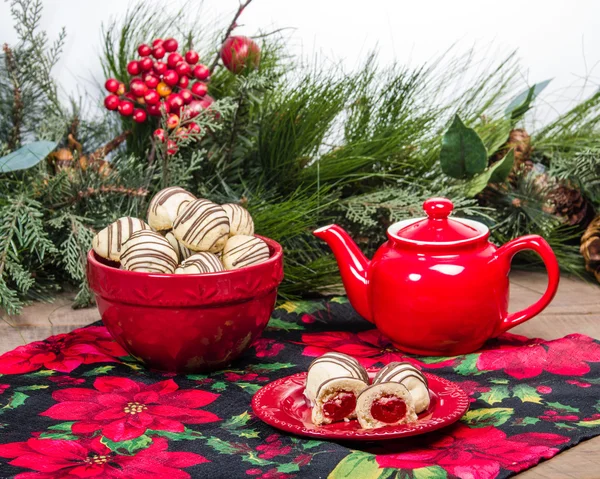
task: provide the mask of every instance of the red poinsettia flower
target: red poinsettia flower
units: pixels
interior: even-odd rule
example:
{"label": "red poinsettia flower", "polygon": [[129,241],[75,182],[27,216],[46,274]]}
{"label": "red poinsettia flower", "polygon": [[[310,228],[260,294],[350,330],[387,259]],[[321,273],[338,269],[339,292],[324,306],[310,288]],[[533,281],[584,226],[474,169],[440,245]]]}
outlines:
{"label": "red poinsettia flower", "polygon": [[184,424],[200,424],[220,420],[215,414],[197,409],[213,402],[219,395],[199,390],[180,390],[177,384],[171,379],[149,385],[121,377],[100,377],[95,380],[94,389],[80,388],[69,388],[56,391],[51,395],[58,403],[40,415],[61,420],[76,421],[72,426],[73,434],[88,434],[100,430],[102,435],[113,441],[123,441],[138,437],[145,433],[147,429],[175,432],[184,432]]}
{"label": "red poinsettia flower", "polygon": [[0,394],[3,394],[5,390],[9,388],[11,386],[8,384],[0,384]]}
{"label": "red poinsettia flower", "polygon": [[501,468],[517,472],[537,464],[541,458],[550,458],[560,451],[552,446],[569,442],[569,438],[555,434],[543,433],[524,433],[507,438],[505,433],[492,426],[480,428],[470,428],[459,423],[446,434],[434,440],[420,439],[416,447],[402,452],[379,454],[376,458],[380,467],[387,467],[413,469],[437,465],[445,469],[449,474],[460,478],[479,479],[491,479],[497,476]]}
{"label": "red poinsettia flower", "polygon": [[292,446],[283,446],[283,445],[277,434],[273,434],[266,438],[266,444],[263,444],[256,447],[257,450],[262,452],[258,456],[259,458],[268,460],[280,455],[284,455],[289,454],[292,450]]}
{"label": "red poinsettia flower", "polygon": [[457,381],[456,384],[458,384],[461,388],[469,397],[470,402],[474,402],[477,400],[472,396],[477,392],[489,392],[491,388],[486,386],[482,386],[478,383],[474,381]]}
{"label": "red poinsettia flower", "polygon": [[168,444],[166,438],[155,438],[149,448],[138,451],[135,455],[117,455],[100,442],[100,438],[78,440],[80,441],[31,438],[25,442],[19,442],[0,445],[0,457],[11,458],[10,465],[30,469],[37,472],[27,472],[15,475],[15,479],[53,479],[59,477],[65,479],[97,478],[106,479],[148,479],[155,478],[186,479],[191,476],[180,469],[208,462],[203,456],[188,452],[167,452]]}
{"label": "red poinsettia flower", "polygon": [[239,381],[260,381],[264,382],[269,380],[269,378],[265,376],[260,376],[256,373],[251,373],[239,374],[231,372],[226,372],[223,377],[228,381],[236,382]]}
{"label": "red poinsettia flower", "polygon": [[15,349],[0,356],[0,374],[22,374],[44,368],[61,372],[69,373],[82,364],[88,364],[100,362],[118,362],[118,357],[127,355],[124,349],[113,340],[105,327],[101,326],[93,326],[79,329],[67,334],[52,336],[45,340],[33,342]]}
{"label": "red poinsettia flower", "polygon": [[80,384],[85,383],[85,379],[81,378],[74,378],[70,376],[66,375],[59,376],[51,376],[47,378],[54,383],[59,386],[72,386]]}
{"label": "red poinsettia flower", "polygon": [[329,351],[340,352],[355,357],[364,367],[370,367],[378,363],[387,364],[394,361],[409,361],[417,364],[424,368],[439,368],[449,366],[455,362],[454,358],[431,364],[427,364],[412,357],[407,356],[394,347],[390,340],[376,329],[355,333],[341,331],[318,333],[308,333],[302,335],[302,343],[309,345],[303,349],[303,355],[317,357]]}
{"label": "red poinsettia flower", "polygon": [[261,358],[264,357],[273,357],[279,354],[284,348],[284,344],[278,342],[274,340],[265,338],[260,338],[253,343],[256,352],[256,356]]}
{"label": "red poinsettia flower", "polygon": [[587,362],[600,362],[600,345],[590,337],[578,334],[572,334],[560,339],[549,341],[538,339],[528,339],[518,335],[506,334],[501,337],[502,343],[500,347],[482,352],[477,361],[477,368],[484,371],[495,370],[503,370],[507,374],[519,379],[535,377],[545,371],[553,374],[582,376],[591,370]]}

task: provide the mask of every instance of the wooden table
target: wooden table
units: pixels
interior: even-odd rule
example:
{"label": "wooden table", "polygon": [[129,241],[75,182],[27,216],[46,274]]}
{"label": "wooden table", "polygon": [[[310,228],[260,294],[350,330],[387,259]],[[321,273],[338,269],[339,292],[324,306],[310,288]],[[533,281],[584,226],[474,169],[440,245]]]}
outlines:
{"label": "wooden table", "polygon": [[[569,277],[563,277],[556,297],[550,306],[535,319],[513,329],[514,333],[532,337],[551,339],[559,338],[571,333],[579,333],[600,339],[600,287]],[[0,353],[10,350],[21,344],[42,339],[54,334],[64,333],[98,320],[99,316],[95,308],[76,310],[70,309],[70,299],[68,295],[62,295],[52,304],[36,304],[26,308],[21,316],[4,318],[4,322],[0,323]],[[520,479],[585,479],[600,478],[600,435],[575,447],[519,475]],[[520,310],[533,302],[542,294],[546,287],[546,276],[542,273],[529,273],[517,271],[511,274],[511,310]]]}

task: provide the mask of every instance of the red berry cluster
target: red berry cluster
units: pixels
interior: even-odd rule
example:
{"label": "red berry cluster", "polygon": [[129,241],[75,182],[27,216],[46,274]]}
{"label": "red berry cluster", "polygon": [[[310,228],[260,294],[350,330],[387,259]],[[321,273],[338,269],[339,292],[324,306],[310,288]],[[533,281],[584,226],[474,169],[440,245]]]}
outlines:
{"label": "red berry cluster", "polygon": [[[132,116],[135,122],[142,123],[147,122],[148,116],[161,116],[163,112],[168,113],[167,124],[169,128],[179,127],[180,117],[192,118],[198,115],[200,111],[209,107],[213,100],[207,93],[207,81],[210,75],[208,67],[199,63],[199,54],[191,49],[183,56],[177,52],[178,42],[173,38],[153,40],[152,47],[145,44],[140,45],[137,50],[141,58],[128,63],[127,70],[132,77],[127,91],[125,84],[115,79],[108,79],[104,86],[110,93],[104,100],[105,107],[109,110],[117,110],[122,116]],[[193,132],[198,128],[197,124],[190,122],[184,126]]]}

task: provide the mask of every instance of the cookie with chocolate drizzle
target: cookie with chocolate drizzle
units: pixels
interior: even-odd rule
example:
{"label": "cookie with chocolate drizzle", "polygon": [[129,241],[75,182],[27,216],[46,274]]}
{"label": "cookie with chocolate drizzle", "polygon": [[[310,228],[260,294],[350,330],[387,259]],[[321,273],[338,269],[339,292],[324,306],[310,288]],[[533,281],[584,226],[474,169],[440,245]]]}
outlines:
{"label": "cookie with chocolate drizzle", "polygon": [[151,201],[148,210],[148,223],[155,231],[164,231],[172,229],[173,223],[178,215],[186,204],[196,199],[194,195],[180,187],[168,187],[158,192]]}
{"label": "cookie with chocolate drizzle", "polygon": [[180,263],[182,262],[194,254],[194,252],[179,242],[175,237],[172,232],[166,232],[165,237],[169,242],[176,252],[178,256],[178,260]]}
{"label": "cookie with chocolate drizzle", "polygon": [[414,399],[406,387],[399,383],[393,382],[376,383],[364,389],[358,397],[356,405],[356,413],[358,421],[363,429],[370,429],[388,426],[394,426],[418,422],[418,418],[415,410]]}
{"label": "cookie with chocolate drizzle", "polygon": [[430,398],[427,378],[423,374],[419,369],[409,362],[391,362],[379,371],[373,380],[373,384],[378,384],[388,382],[395,382],[401,384],[407,388],[414,400],[416,413],[420,413],[428,408],[430,404]]}
{"label": "cookie with chocolate drizzle", "polygon": [[148,230],[142,230],[131,235],[128,241],[124,244],[121,259],[122,268],[129,271],[156,273],[174,273],[178,263],[177,254],[167,239],[158,233]]}
{"label": "cookie with chocolate drizzle", "polygon": [[241,206],[237,204],[223,204],[222,206],[228,216],[230,223],[230,236],[239,235],[243,235],[252,236],[254,233],[254,222],[249,212]]}
{"label": "cookie with chocolate drizzle", "polygon": [[267,260],[270,256],[268,245],[262,240],[256,237],[244,235],[236,235],[228,239],[223,250],[222,261],[227,270],[232,270],[260,263]]}
{"label": "cookie with chocolate drizzle", "polygon": [[223,266],[218,257],[214,253],[206,252],[199,252],[194,254],[180,264],[175,271],[176,274],[199,274],[217,272],[224,270]]}
{"label": "cookie with chocolate drizzle", "polygon": [[185,246],[194,251],[207,251],[212,253],[216,253],[222,250],[229,236],[230,229],[229,220],[225,211],[221,206],[204,199],[197,199],[186,204],[173,223],[173,235]]}
{"label": "cookie with chocolate drizzle", "polygon": [[150,226],[140,219],[129,217],[123,217],[118,219],[102,230],[95,235],[92,242],[92,248],[99,256],[119,263],[124,243],[129,240],[132,234],[138,231],[145,230],[150,230]]}

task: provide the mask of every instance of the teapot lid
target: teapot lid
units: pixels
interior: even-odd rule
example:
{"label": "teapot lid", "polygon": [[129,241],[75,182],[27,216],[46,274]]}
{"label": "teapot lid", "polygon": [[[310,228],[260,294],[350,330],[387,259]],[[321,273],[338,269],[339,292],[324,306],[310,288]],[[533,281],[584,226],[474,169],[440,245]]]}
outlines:
{"label": "teapot lid", "polygon": [[397,223],[390,228],[389,233],[394,238],[408,241],[412,243],[429,244],[433,243],[440,244],[449,244],[477,239],[487,235],[489,231],[486,226],[478,222],[466,219],[448,218],[453,209],[453,204],[448,198],[430,198],[423,203],[423,208],[428,217],[424,218],[408,220]]}

